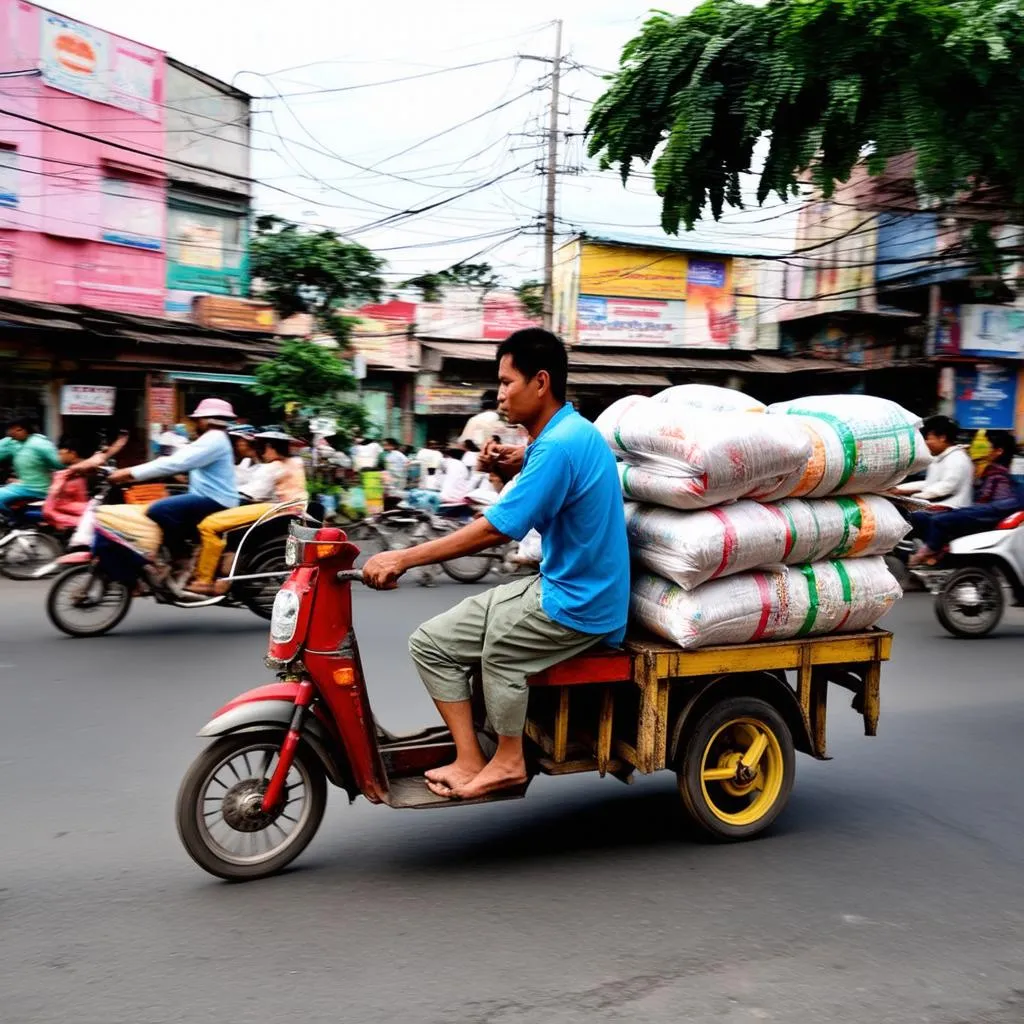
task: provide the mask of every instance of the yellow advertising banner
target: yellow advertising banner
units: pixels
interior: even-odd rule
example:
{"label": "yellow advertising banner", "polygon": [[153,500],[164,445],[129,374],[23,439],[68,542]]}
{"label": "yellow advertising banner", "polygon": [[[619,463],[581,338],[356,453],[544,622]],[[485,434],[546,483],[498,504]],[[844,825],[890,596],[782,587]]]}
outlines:
{"label": "yellow advertising banner", "polygon": [[688,259],[685,254],[654,249],[648,250],[584,242],[581,250],[579,292],[586,295],[675,300],[686,299]]}

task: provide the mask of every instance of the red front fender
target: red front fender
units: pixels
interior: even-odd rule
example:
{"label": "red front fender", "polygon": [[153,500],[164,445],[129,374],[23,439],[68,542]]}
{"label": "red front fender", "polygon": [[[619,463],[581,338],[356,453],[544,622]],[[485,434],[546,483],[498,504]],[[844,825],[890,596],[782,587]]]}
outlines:
{"label": "red front fender", "polygon": [[286,701],[293,704],[299,689],[299,681],[278,681],[249,690],[239,695],[216,711],[212,717],[216,718],[235,708],[243,705],[261,701]]}

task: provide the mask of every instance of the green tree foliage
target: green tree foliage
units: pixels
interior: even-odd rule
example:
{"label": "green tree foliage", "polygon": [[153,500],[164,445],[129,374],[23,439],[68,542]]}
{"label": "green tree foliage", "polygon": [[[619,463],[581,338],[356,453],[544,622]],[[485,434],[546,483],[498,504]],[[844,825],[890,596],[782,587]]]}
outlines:
{"label": "green tree foliage", "polygon": [[458,263],[442,271],[424,274],[404,282],[401,286],[417,290],[425,302],[437,302],[441,300],[446,289],[450,287],[466,287],[478,289],[483,293],[495,290],[501,283],[490,264]]}
{"label": "green tree foliage", "polygon": [[338,434],[348,440],[367,429],[368,421],[366,412],[360,403],[344,399],[344,394],[355,390],[356,380],[334,350],[304,339],[290,339],[285,341],[276,357],[258,366],[255,372],[256,382],[250,386],[252,391],[266,398],[273,409],[283,411],[294,429],[304,433],[307,418],[319,415],[331,415],[339,421]]}
{"label": "green tree foliage", "polygon": [[543,286],[541,282],[534,280],[524,281],[516,290],[516,294],[523,309],[527,316],[538,321],[542,319],[544,311],[543,304]]}
{"label": "green tree foliage", "polygon": [[879,174],[891,157],[914,152],[919,187],[940,201],[979,190],[1005,204],[1024,205],[1024,75],[1024,0],[772,0],[758,7],[736,0],[706,0],[685,17],[656,11],[623,50],[619,69],[594,107],[588,124],[589,150],[606,167],[617,166],[625,182],[639,161],[653,166],[655,190],[662,198],[662,227],[671,234],[693,226],[708,207],[717,220],[725,206],[741,207],[740,173],[750,170],[755,143],[767,135],[769,146],[757,193],[760,203],[773,193],[784,199],[795,194],[806,174],[827,198],[865,156],[871,173]]}
{"label": "green tree foliage", "polygon": [[324,402],[329,403],[336,393],[354,390],[356,384],[355,379],[333,350],[303,339],[290,339],[285,341],[276,357],[258,366],[255,371],[256,381],[251,387],[254,392],[267,398],[272,408],[284,410],[293,405],[313,409],[317,412],[324,411]]}
{"label": "green tree foliage", "polygon": [[346,241],[330,230],[312,232],[272,216],[257,219],[257,231],[251,245],[251,269],[253,276],[262,282],[264,295],[283,317],[301,313],[313,314],[319,329],[328,333],[344,348],[356,321],[339,313],[340,309],[380,299],[385,285],[380,273],[385,262],[360,244]]}

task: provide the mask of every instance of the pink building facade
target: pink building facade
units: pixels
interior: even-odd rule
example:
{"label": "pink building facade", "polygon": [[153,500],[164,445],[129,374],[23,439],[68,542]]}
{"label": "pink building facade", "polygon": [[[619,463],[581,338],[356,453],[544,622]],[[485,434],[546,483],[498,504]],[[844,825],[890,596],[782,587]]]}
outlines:
{"label": "pink building facade", "polygon": [[0,296],[158,316],[164,313],[166,269],[166,175],[164,157],[164,53],[19,0],[0,0],[0,72],[6,75],[0,95]]}

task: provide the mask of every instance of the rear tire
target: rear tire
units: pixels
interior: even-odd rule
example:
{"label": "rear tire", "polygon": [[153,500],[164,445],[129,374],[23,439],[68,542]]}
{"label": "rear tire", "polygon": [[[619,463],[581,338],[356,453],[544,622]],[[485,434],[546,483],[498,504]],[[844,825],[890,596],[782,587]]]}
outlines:
{"label": "rear tire", "polygon": [[[46,609],[49,619],[57,629],[72,637],[79,638],[100,636],[114,629],[125,617],[131,604],[132,593],[125,584],[108,579],[91,565],[79,565],[68,570],[54,581],[47,597]],[[99,611],[92,619],[87,618],[92,611]],[[75,604],[78,599],[85,599],[79,604]]]}
{"label": "rear tire", "polygon": [[481,553],[480,555],[468,555],[441,563],[441,567],[448,576],[457,582],[470,584],[479,582],[485,578],[496,561],[492,558]]}
{"label": "rear tire", "polygon": [[[279,872],[303,852],[316,833],[323,818],[327,800],[325,772],[317,756],[303,743],[298,746],[289,779],[294,779],[285,795],[286,806],[265,816],[246,802],[259,794],[273,771],[274,757],[285,737],[281,731],[235,733],[215,740],[195,759],[182,781],[176,800],[176,823],[180,839],[194,862],[211,874],[229,881],[256,880]],[[214,786],[215,780],[230,763],[235,770]],[[285,817],[285,809],[294,803],[293,817]],[[247,834],[254,836],[251,846],[242,837]],[[292,798],[292,792],[301,792],[301,797]]]}
{"label": "rear tire", "polygon": [[[719,842],[733,842],[753,838],[771,825],[786,806],[795,778],[795,752],[791,732],[779,712],[764,700],[751,697],[733,697],[712,706],[699,720],[687,736],[676,764],[678,788],[689,816],[704,833]],[[742,756],[763,743],[755,770],[748,778],[708,778],[709,773],[728,771],[738,773]]]}
{"label": "rear tire", "polygon": [[48,534],[35,531],[31,531],[14,538],[0,550],[0,574],[9,579],[18,581],[32,579],[36,571],[59,557],[63,551],[62,546],[56,538]]}
{"label": "rear tire", "polygon": [[[1006,600],[1002,578],[993,570],[980,567],[965,567],[954,572],[936,596],[935,611],[939,623],[953,636],[966,639],[979,639],[988,635],[998,626],[1004,614]],[[965,591],[974,587],[974,600],[966,602]]]}

